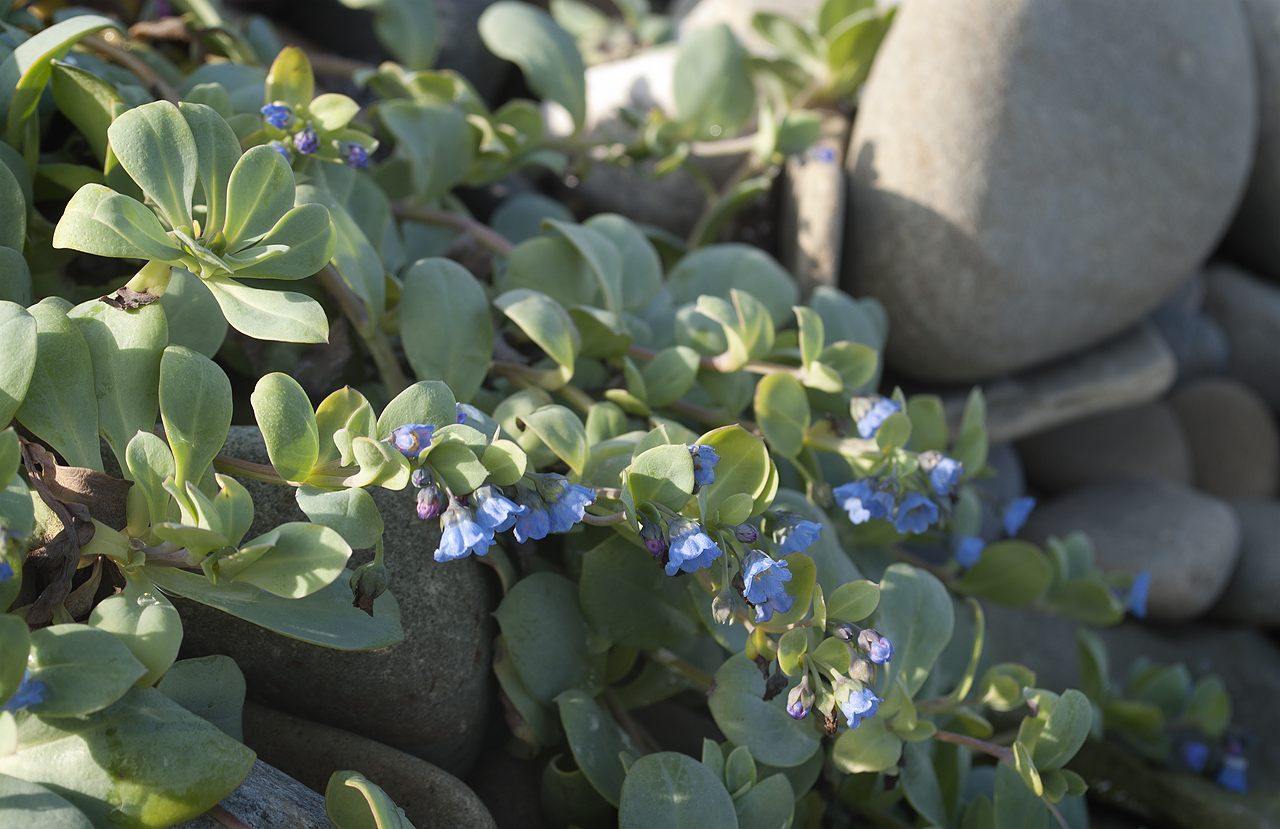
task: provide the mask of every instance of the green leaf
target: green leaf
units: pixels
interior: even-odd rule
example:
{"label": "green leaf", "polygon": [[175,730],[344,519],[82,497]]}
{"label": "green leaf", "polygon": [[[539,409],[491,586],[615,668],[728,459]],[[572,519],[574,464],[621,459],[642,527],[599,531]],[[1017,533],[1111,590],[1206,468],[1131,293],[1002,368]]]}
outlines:
{"label": "green leaf", "polygon": [[884,716],[861,720],[859,727],[842,732],[836,740],[832,752],[832,762],[837,769],[846,773],[866,773],[886,771],[897,766],[903,750],[903,740],[889,730]]}
{"label": "green leaf", "polygon": [[323,132],[340,130],[346,127],[355,116],[359,113],[360,107],[354,100],[345,95],[334,93],[324,93],[311,101],[308,111],[317,129]]}
{"label": "green leaf", "polygon": [[988,447],[988,438],[985,424],[986,418],[986,407],[985,400],[980,389],[976,386],[968,397],[955,444],[950,455],[964,466],[966,480],[982,470],[986,463]]}
{"label": "green leaf", "polygon": [[1013,539],[992,543],[984,549],[978,562],[958,579],[955,585],[957,590],[993,600],[1014,607],[1024,607],[1035,601],[1049,587],[1052,577],[1052,569],[1045,554],[1029,542]]}
{"label": "green leaf", "polygon": [[789,374],[779,372],[765,376],[757,386],[754,401],[754,407],[761,430],[775,452],[784,457],[794,458],[804,446],[804,438],[811,421],[809,402],[803,386],[795,377]]}
{"label": "green leaf", "polygon": [[709,706],[716,724],[731,742],[748,747],[753,756],[762,762],[781,767],[793,767],[803,763],[819,750],[821,742],[810,721],[798,721],[791,718],[785,710],[785,692],[769,702],[762,701],[766,682],[755,664],[742,653],[737,653],[724,662],[715,675],[716,684],[709,700]]}
{"label": "green leaf", "polygon": [[[22,425],[51,446],[65,458],[69,465],[103,471],[98,440],[98,416],[91,353],[80,331],[56,304],[45,301],[31,307],[29,311],[37,326],[35,365],[16,417]],[[11,321],[5,328],[7,334],[10,330]]]}
{"label": "green leaf", "polygon": [[180,346],[170,346],[165,349],[161,361],[159,389],[160,412],[168,442],[174,457],[176,481],[181,485],[187,481],[198,482],[225,442],[232,416],[232,395],[230,383],[222,369],[203,355]]}
{"label": "green leaf", "polygon": [[912,423],[907,414],[903,412],[896,412],[885,419],[875,435],[877,445],[881,450],[888,451],[901,448],[906,445],[911,435]]}
{"label": "green leaf", "polygon": [[52,61],[62,59],[77,41],[87,35],[109,27],[119,28],[119,24],[107,17],[93,14],[85,14],[72,17],[56,23],[24,41],[0,65],[0,111],[7,111],[8,143],[16,147],[21,145],[26,122],[35,112],[41,96],[52,74]]}
{"label": "green leaf", "polygon": [[421,0],[383,0],[377,6],[374,24],[374,31],[380,41],[400,64],[411,70],[426,70],[432,68],[440,49],[440,30],[434,3]]}
{"label": "green leaf", "polygon": [[0,361],[0,423],[7,423],[12,420],[26,396],[36,366],[38,350],[38,322],[28,311],[14,302],[0,300],[0,351],[6,358]]}
{"label": "green leaf", "polygon": [[117,117],[108,130],[110,145],[125,170],[157,206],[172,228],[190,227],[193,193],[198,172],[197,146],[191,130],[175,105],[166,101],[157,101],[128,111]]}
{"label": "green leaf", "polygon": [[621,257],[621,284],[622,306],[626,311],[638,312],[647,307],[659,291],[662,277],[661,261],[655,248],[638,226],[625,217],[615,214],[606,213],[593,216],[584,222],[584,226],[605,236],[615,245]]}
{"label": "green leaf", "polygon": [[559,405],[548,405],[518,419],[532,431],[563,461],[579,476],[585,471],[590,451],[584,426],[581,421],[571,410]]}
{"label": "green leaf", "polygon": [[208,810],[238,786],[253,765],[254,753],[153,689],[132,688],[113,707],[79,718],[44,718],[23,711],[18,715],[20,743],[18,753],[0,760],[0,773],[42,784],[85,813],[94,826],[110,826],[130,829],[173,825]]}
{"label": "green leaf", "polygon": [[579,688],[593,694],[600,689],[605,673],[605,654],[593,654],[588,647],[587,625],[578,606],[576,585],[564,577],[548,572],[540,572],[520,580],[506,595],[495,613],[513,663],[534,699],[548,705],[563,691]]}
{"label": "green leaf", "polygon": [[[715,469],[715,481],[701,491],[706,494],[706,513],[709,521],[727,499],[738,493],[745,493],[757,499],[753,515],[763,510],[758,499],[768,488],[773,467],[764,441],[735,425],[719,428],[707,433],[697,439],[696,443],[712,446],[721,459]],[[766,762],[770,762],[762,757],[757,757]]]}
{"label": "green leaf", "polygon": [[288,46],[281,50],[272,63],[267,75],[265,85],[265,103],[270,104],[278,101],[294,109],[307,106],[313,101],[315,85],[313,69],[305,52],[295,46]]}
{"label": "green leaf", "polygon": [[362,488],[327,491],[304,485],[298,488],[296,495],[297,504],[312,522],[329,527],[338,532],[353,550],[373,547],[382,536],[384,525],[382,518],[371,495]]}
{"label": "green leaf", "polygon": [[996,769],[994,800],[995,826],[1011,826],[1036,828],[1048,826],[1049,816],[1047,809],[1043,802],[1023,781],[1018,772],[1010,764],[998,763]]}
{"label": "green leaf", "polygon": [[228,251],[236,252],[267,234],[285,214],[295,206],[295,188],[293,174],[288,161],[270,146],[258,146],[250,149],[241,156],[230,175],[227,192],[226,219],[224,229]]}
{"label": "green leaf", "polygon": [[684,444],[658,446],[647,450],[636,456],[628,469],[627,484],[635,504],[652,501],[674,511],[680,511],[687,505],[694,487],[694,471],[691,453]]}
{"label": "green leaf", "polygon": [[585,67],[573,38],[545,12],[531,5],[510,0],[501,0],[485,10],[479,18],[479,32],[486,46],[493,53],[520,66],[531,89],[541,97],[552,100],[566,108],[579,128],[584,125],[586,110]]}
{"label": "green leaf", "polygon": [[694,247],[701,247],[711,244],[719,235],[722,228],[735,216],[760,196],[768,192],[772,188],[773,178],[762,175],[752,177],[739,182],[714,204],[697,237],[693,242]]}
{"label": "green leaf", "polygon": [[175,464],[172,453],[165,441],[150,431],[140,431],[129,442],[124,453],[126,476],[134,480],[136,488],[144,495],[153,524],[167,519],[170,495],[163,487],[164,482],[175,473]]}
{"label": "green leaf", "polygon": [[158,388],[162,353],[169,341],[168,323],[163,308],[154,303],[134,310],[119,310],[95,299],[75,307],[68,315],[80,332],[91,354],[98,413],[98,429],[114,452],[123,469],[126,446],[137,432],[154,428],[159,409]]}
{"label": "green leaf", "polygon": [[559,695],[556,700],[567,741],[577,764],[600,795],[612,805],[617,806],[627,774],[618,758],[619,753],[625,750],[635,751],[614,722],[588,694],[576,689],[571,689]]}
{"label": "green leaf", "polygon": [[459,400],[469,401],[480,388],[487,374],[493,353],[493,329],[488,300],[483,289],[472,274],[456,262],[440,258],[418,260],[404,273],[400,305],[401,333],[407,357],[417,376],[423,379],[441,380],[448,384]]}
{"label": "green leaf", "polygon": [[30,829],[93,829],[93,825],[85,815],[68,801],[43,786],[0,773],[0,825]]}
{"label": "green leaf", "polygon": [[52,243],[53,248],[68,248],[105,257],[146,259],[146,253],[110,227],[94,218],[99,204],[118,195],[111,189],[99,184],[86,184],[79,189],[68,203],[55,228]]}
{"label": "green leaf", "polygon": [[26,239],[27,203],[17,180],[7,166],[0,162],[0,245],[21,252]]}
{"label": "green leaf", "polygon": [[439,430],[457,422],[457,405],[453,393],[447,385],[437,380],[423,380],[407,388],[389,403],[377,421],[377,439],[386,440],[395,428],[408,424],[428,424]]}
{"label": "green leaf", "polygon": [[491,483],[500,486],[510,486],[518,482],[528,469],[528,461],[526,453],[515,442],[504,439],[497,439],[484,449],[480,459],[489,473],[488,478]]}
{"label": "green leaf", "polygon": [[33,303],[33,286],[29,267],[23,255],[16,249],[0,247],[0,301],[14,302],[23,308]]}
{"label": "green leaf", "polygon": [[764,777],[735,802],[739,829],[774,829],[790,826],[794,816],[796,801],[795,789],[789,777],[782,773]]}
{"label": "green leaf", "polygon": [[565,237],[576,249],[594,276],[606,309],[616,314],[622,313],[622,259],[619,251],[609,237],[586,226],[548,218],[545,224]]}
{"label": "green leaf", "polygon": [[414,829],[404,813],[384,790],[358,772],[352,771],[334,771],[325,789],[325,803],[326,815],[337,829]]}
{"label": "green leaf", "polygon": [[502,294],[494,300],[494,304],[557,363],[567,369],[572,368],[581,349],[581,341],[579,333],[568,314],[561,305],[544,294],[526,289],[516,289]]}
{"label": "green leaf", "polygon": [[392,100],[379,105],[378,112],[381,121],[410,159],[412,167],[412,186],[416,197],[425,200],[437,198],[447,193],[465,178],[472,161],[474,146],[470,128],[462,112],[456,106],[404,100]]}
{"label": "green leaf", "polygon": [[275,595],[287,598],[300,599],[326,587],[345,572],[345,565],[352,551],[341,535],[331,528],[318,524],[292,522],[281,525],[269,533],[247,542],[244,546],[250,548],[260,545],[270,545],[269,551],[229,577],[234,581],[253,585]]}
{"label": "green leaf", "polygon": [[879,604],[880,600],[881,586],[866,580],[846,583],[837,588],[826,600],[827,619],[851,622],[858,622],[870,616]]}
{"label": "green leaf", "polygon": [[228,323],[235,329],[256,339],[306,343],[326,343],[328,339],[328,322],[323,307],[314,299],[302,293],[251,288],[232,279],[223,277],[205,280]]}
{"label": "green leaf", "polygon": [[678,121],[693,126],[700,138],[734,137],[750,116],[755,106],[755,87],[747,71],[747,53],[727,25],[722,23],[685,33],[680,39],[679,50],[674,70],[675,107]]}
{"label": "green leaf", "polygon": [[[134,656],[122,641],[109,633],[83,624],[60,624],[34,631],[31,635],[31,653],[28,664],[32,681],[42,682],[46,688],[43,701],[29,707],[28,711],[46,718],[79,717],[104,709],[122,697],[134,683],[147,673],[147,668]],[[3,767],[4,761],[0,759],[0,771],[10,772]]]}
{"label": "green leaf", "polygon": [[1038,797],[1043,796],[1043,785],[1036,767],[1026,746],[1022,741],[1018,740],[1013,745],[1016,772],[1027,787]]}
{"label": "green leaf", "polygon": [[622,536],[615,535],[587,552],[582,559],[582,571],[578,587],[578,600],[587,621],[603,636],[616,643],[642,650],[671,646],[695,636],[700,629],[693,615],[688,592],[679,580],[668,577],[650,554]]}
{"label": "green leaf", "polygon": [[142,575],[132,576],[126,572],[124,590],[102,600],[91,612],[87,622],[89,626],[110,633],[123,642],[136,659],[146,667],[146,673],[135,683],[140,687],[148,687],[155,684],[176,660],[183,633],[181,618],[171,602]]}
{"label": "green leaf", "polygon": [[881,598],[876,629],[894,643],[895,657],[887,668],[889,683],[900,677],[911,697],[918,692],[931,671],[935,661],[950,640],[954,624],[953,608],[948,592],[938,579],[926,571],[901,563],[887,568],[880,584]]}
{"label": "green leaf", "polygon": [[1230,723],[1232,708],[1231,701],[1221,678],[1215,675],[1209,675],[1198,680],[1187,703],[1184,719],[1195,724],[1208,736],[1219,737]]}
{"label": "green leaf", "polygon": [[1061,768],[1074,756],[1089,735],[1092,721],[1092,706],[1087,697],[1079,690],[1069,689],[1063,693],[1046,722],[1034,746],[1033,757],[1036,767],[1042,770],[1052,770]]}
{"label": "green leaf", "polygon": [[25,622],[17,616],[3,613],[0,617],[0,664],[0,703],[9,699],[20,687],[27,667],[27,658],[30,646],[30,634]]}
{"label": "green leaf", "polygon": [[621,791],[618,820],[620,829],[684,829],[691,826],[700,829],[739,829],[733,801],[721,782],[706,766],[686,755],[673,752],[660,752],[639,758],[629,769]]}
{"label": "green leaf", "polygon": [[293,377],[279,372],[274,372],[259,379],[251,396],[251,401],[257,423],[262,433],[270,461],[278,474],[287,481],[302,482],[308,477],[319,456],[319,436],[316,418],[306,393]]}
{"label": "green leaf", "polygon": [[907,743],[903,750],[906,762],[901,771],[900,778],[907,800],[915,810],[929,821],[931,825],[942,827],[949,826],[946,804],[934,765],[934,761],[928,743]]}
{"label": "green leaf", "polygon": [[471,492],[486,482],[488,475],[488,470],[471,449],[460,443],[440,444],[431,449],[427,460],[449,490],[456,495],[463,495]]}
{"label": "green leaf", "polygon": [[912,424],[911,437],[908,446],[911,450],[918,452],[933,450],[945,452],[948,444],[948,428],[941,398],[936,395],[915,395],[908,400],[906,411]]}
{"label": "green leaf", "polygon": [[197,148],[197,174],[203,190],[207,211],[203,224],[208,235],[224,226],[227,216],[227,204],[228,192],[232,172],[241,158],[240,144],[231,128],[215,110],[203,104],[181,103],[178,109],[189,126]]}
{"label": "green leaf", "polygon": [[354,598],[348,582],[351,571],[345,571],[327,586],[303,599],[288,599],[273,595],[249,584],[230,582],[213,585],[203,576],[172,568],[148,568],[159,571],[151,575],[154,583],[166,592],[197,601],[294,639],[340,650],[367,650],[390,646],[404,639],[398,605],[390,592],[385,593],[374,602],[375,615],[371,617],[352,605]]}
{"label": "green leaf", "polygon": [[124,195],[114,195],[105,198],[99,203],[93,214],[94,221],[110,229],[131,245],[146,254],[146,258],[172,263],[182,258],[182,251],[169,239],[163,226],[155,215],[138,201]]}
{"label": "green leaf", "polygon": [[232,658],[222,655],[213,655],[205,657],[186,659],[175,662],[155,688],[188,711],[213,725],[233,739],[243,743],[242,712],[246,691],[244,676]]}
{"label": "green leaf", "polygon": [[801,667],[801,658],[808,649],[808,634],[803,628],[795,628],[784,633],[778,642],[778,663],[781,670],[788,676],[795,676]]}
{"label": "green leaf", "polygon": [[648,401],[651,406],[662,407],[672,404],[691,389],[700,367],[700,355],[692,349],[684,346],[672,346],[658,352],[656,356],[642,369],[642,376],[645,382]]}
{"label": "green leaf", "polygon": [[182,268],[173,268],[169,283],[159,302],[168,321],[169,344],[186,347],[210,357],[216,354],[225,338],[228,326],[220,308],[211,291],[197,276]]}
{"label": "green leaf", "polygon": [[702,295],[716,296],[727,300],[731,299],[730,291],[735,288],[749,294],[765,305],[775,326],[782,327],[792,318],[792,308],[798,301],[798,290],[788,273],[766,253],[749,245],[735,243],[708,246],[694,251],[683,257],[669,275],[668,279],[677,304],[693,303]]}

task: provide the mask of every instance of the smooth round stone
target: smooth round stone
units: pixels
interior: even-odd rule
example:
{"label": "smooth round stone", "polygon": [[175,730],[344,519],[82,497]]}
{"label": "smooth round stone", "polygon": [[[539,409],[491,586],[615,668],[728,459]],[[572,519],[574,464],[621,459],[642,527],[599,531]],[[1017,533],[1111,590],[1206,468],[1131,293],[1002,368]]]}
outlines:
{"label": "smooth round stone", "polygon": [[1280,627],[1280,603],[1276,600],[1280,591],[1280,502],[1268,499],[1234,499],[1229,502],[1239,521],[1242,537],[1240,558],[1226,589],[1212,610],[1213,617],[1226,621],[1265,627]]}
{"label": "smooth round stone", "polygon": [[1239,381],[1228,378],[1204,378],[1174,392],[1168,399],[1186,434],[1193,459],[1196,487],[1219,497],[1232,498],[1270,497],[1276,494],[1280,470],[1280,440],[1273,414],[1259,395]]}
{"label": "smooth round stone", "polygon": [[1022,535],[1041,544],[1050,536],[1064,537],[1079,529],[1089,535],[1096,549],[1098,567],[1105,572],[1150,572],[1152,576],[1148,606],[1149,619],[1160,621],[1180,621],[1198,618],[1216,602],[1231,576],[1239,554],[1240,530],[1235,514],[1225,502],[1171,481],[1151,479],[1094,483],[1042,504],[1034,511]]}
{"label": "smooth round stone", "polygon": [[891,319],[888,364],[919,379],[961,382],[990,378],[1087,347],[1124,329],[1151,311],[1205,259],[1230,220],[1249,173],[1256,122],[1254,69],[1243,13],[1237,2],[1076,0],[912,0],[902,6],[874,64],[862,97],[846,164],[852,184],[842,281],[856,295],[874,295],[884,303]]}
{"label": "smooth round stone", "polygon": [[[424,759],[454,774],[465,774],[478,754],[492,706],[492,643],[495,632],[490,615],[496,604],[481,565],[471,558],[442,564],[431,557],[439,538],[438,523],[417,519],[412,488],[396,492],[369,486],[385,524],[385,561],[393,579],[390,588],[398,602],[406,639],[397,645],[373,651],[338,651],[291,639],[201,604],[175,598],[184,622],[183,656],[225,654],[235,659],[245,676],[250,695],[284,711],[348,730]],[[240,479],[255,501],[254,521],[245,538],[252,538],[286,522],[308,520],[297,505],[291,488]],[[257,427],[233,426],[223,451],[230,456],[258,463],[270,462]],[[371,551],[353,554],[349,568],[371,559]]]}
{"label": "smooth round stone", "polygon": [[1037,489],[1047,494],[1057,494],[1083,485],[1101,481],[1141,477],[1161,478],[1189,485],[1193,480],[1191,452],[1181,425],[1172,410],[1160,401],[1088,417],[1020,441],[1018,446],[1028,478]]}
{"label": "smooth round stone", "polygon": [[1230,265],[1216,264],[1207,268],[1205,309],[1222,327],[1226,334],[1229,346],[1228,373],[1258,392],[1274,410],[1280,410],[1280,324],[1280,288]]}

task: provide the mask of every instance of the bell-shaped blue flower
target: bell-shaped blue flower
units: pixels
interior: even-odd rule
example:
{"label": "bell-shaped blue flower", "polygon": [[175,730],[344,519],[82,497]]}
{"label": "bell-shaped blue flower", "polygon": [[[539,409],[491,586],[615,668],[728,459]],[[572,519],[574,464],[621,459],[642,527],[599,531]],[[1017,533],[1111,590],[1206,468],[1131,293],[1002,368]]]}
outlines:
{"label": "bell-shaped blue flower", "polygon": [[546,508],[550,516],[551,533],[564,533],[583,520],[586,507],[595,502],[596,492],[588,487],[568,483],[567,479],[560,475],[552,474],[544,474],[535,477],[538,493],[546,504]]}
{"label": "bell-shaped blue flower", "polygon": [[416,460],[422,452],[431,445],[434,426],[426,424],[405,424],[394,429],[391,434],[392,444],[409,459]]}
{"label": "bell-shaped blue flower", "polygon": [[722,555],[722,551],[698,524],[682,518],[673,518],[668,525],[669,547],[669,559],[664,569],[668,576],[673,576],[679,571],[691,573],[711,565],[714,560]]}
{"label": "bell-shaped blue flower", "polygon": [[881,398],[857,421],[857,431],[862,438],[867,439],[874,437],[879,428],[887,418],[901,409],[901,403],[888,398]]}
{"label": "bell-shaped blue flower", "polygon": [[909,493],[898,506],[893,523],[894,527],[899,533],[908,534],[919,534],[925,532],[931,525],[937,521],[939,513],[937,504],[925,496],[919,493]]}
{"label": "bell-shaped blue flower", "polygon": [[474,502],[476,521],[484,529],[492,533],[501,532],[513,527],[519,517],[530,513],[529,507],[516,504],[490,484],[485,484],[473,492],[471,497]]}
{"label": "bell-shaped blue flower", "polygon": [[441,530],[441,538],[439,546],[434,554],[435,559],[442,562],[463,558],[470,554],[485,555],[494,542],[493,533],[485,529],[475,520],[470,510],[455,499],[440,520]]}
{"label": "bell-shaped blue flower", "polygon": [[855,481],[836,487],[833,491],[836,502],[847,512],[852,523],[860,524],[870,520],[877,520],[887,518],[893,514],[895,503],[892,495],[885,491],[873,488],[864,481]]}
{"label": "bell-shaped blue flower", "polygon": [[783,583],[791,580],[792,575],[788,568],[787,562],[775,560],[758,550],[751,550],[743,561],[744,598],[756,609],[756,623],[769,621],[775,613],[788,613],[795,599],[786,593]]}
{"label": "bell-shaped blue flower", "polygon": [[802,552],[819,539],[823,525],[815,522],[805,520],[793,513],[787,512],[780,512],[774,530],[774,540],[778,544],[779,554],[784,556],[794,552]]}
{"label": "bell-shaped blue flower", "polygon": [[979,560],[986,546],[985,542],[981,537],[967,536],[961,536],[956,544],[955,559],[966,570],[972,568]]}
{"label": "bell-shaped blue flower", "polygon": [[1011,537],[1016,536],[1019,530],[1024,526],[1036,504],[1035,498],[1027,496],[1016,499],[1007,506],[1003,515],[1003,524],[1006,534]]}
{"label": "bell-shaped blue flower", "polygon": [[520,542],[544,539],[551,531],[551,517],[546,508],[545,502],[536,492],[521,484],[516,484],[515,503],[527,508],[527,512],[518,516],[513,527],[513,536]]}
{"label": "bell-shaped blue flower", "polygon": [[893,646],[889,639],[873,629],[868,628],[861,631],[858,636],[858,647],[867,654],[871,662],[878,664],[885,664],[889,662],[894,652]]}
{"label": "bell-shaped blue flower", "polygon": [[857,728],[860,724],[862,719],[868,719],[875,716],[878,711],[878,705],[885,701],[876,696],[870,687],[864,686],[858,690],[851,692],[847,701],[841,703],[842,711],[846,718],[848,727],[852,729]]}
{"label": "bell-shaped blue flower", "polygon": [[1147,571],[1142,571],[1135,575],[1133,581],[1125,595],[1125,602],[1127,610],[1137,618],[1145,619],[1147,615],[1147,608],[1151,579],[1151,573]]}
{"label": "bell-shaped blue flower", "polygon": [[964,472],[962,464],[956,460],[943,456],[936,463],[928,473],[930,482],[934,489],[939,495],[948,496],[959,482]]}
{"label": "bell-shaped blue flower", "polygon": [[288,128],[292,120],[293,116],[292,110],[288,106],[280,104],[272,103],[262,107],[260,111],[263,116],[266,123],[277,129],[283,130]]}
{"label": "bell-shaped blue flower", "polygon": [[714,482],[714,468],[721,458],[711,446],[699,444],[686,445],[692,455],[695,485],[708,486]]}
{"label": "bell-shaped blue flower", "polygon": [[43,701],[46,690],[44,683],[37,680],[32,680],[30,670],[26,670],[18,688],[11,697],[0,706],[0,711],[6,711],[12,713]]}

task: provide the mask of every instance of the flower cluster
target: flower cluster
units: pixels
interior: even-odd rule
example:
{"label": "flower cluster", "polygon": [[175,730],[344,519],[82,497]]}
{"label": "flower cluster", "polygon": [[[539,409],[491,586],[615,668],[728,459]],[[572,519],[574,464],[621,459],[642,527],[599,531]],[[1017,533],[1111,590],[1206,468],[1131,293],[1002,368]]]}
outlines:
{"label": "flower cluster", "polygon": [[595,502],[596,494],[591,488],[569,483],[564,477],[553,473],[529,473],[525,478],[533,483],[532,488],[520,482],[514,486],[514,499],[507,496],[499,487],[489,484],[481,486],[469,495],[452,498],[441,519],[441,542],[434,554],[437,561],[455,560],[471,554],[484,555],[493,544],[497,533],[512,530],[517,541],[538,540],[551,533],[564,533],[583,520],[585,508]]}
{"label": "flower cluster", "polygon": [[859,524],[872,520],[891,520],[895,529],[901,534],[920,534],[939,521],[940,510],[937,502],[920,492],[907,492],[899,501],[888,484],[867,480],[848,482],[836,488],[833,492],[837,502],[847,513],[852,523]]}
{"label": "flower cluster", "polygon": [[369,161],[368,150],[357,141],[338,141],[335,130],[323,135],[312,120],[305,118],[283,102],[276,101],[264,105],[260,110],[269,133],[274,136],[266,143],[291,162],[296,154],[300,156],[315,156],[327,142],[332,148],[328,152],[329,158],[335,157],[352,168],[367,168]]}

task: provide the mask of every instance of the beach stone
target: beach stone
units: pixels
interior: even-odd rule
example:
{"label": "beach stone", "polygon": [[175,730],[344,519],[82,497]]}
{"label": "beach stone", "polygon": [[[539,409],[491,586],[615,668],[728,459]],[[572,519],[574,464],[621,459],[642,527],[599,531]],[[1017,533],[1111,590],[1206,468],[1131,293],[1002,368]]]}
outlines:
{"label": "beach stone", "polygon": [[1195,469],[1195,487],[1215,495],[1227,498],[1270,497],[1276,494],[1280,473],[1280,438],[1273,414],[1258,394],[1239,381],[1229,378],[1204,378],[1177,390],[1169,398],[1170,405],[1180,421],[1187,437]]}
{"label": "beach stone", "polygon": [[1213,617],[1224,621],[1273,628],[1280,627],[1280,604],[1275,600],[1280,588],[1280,503],[1273,499],[1231,499],[1229,503],[1236,515],[1241,528],[1241,549],[1238,563],[1225,591],[1219,599],[1212,612]]}
{"label": "beach stone", "polygon": [[781,188],[779,245],[779,261],[795,277],[802,296],[807,297],[820,285],[837,286],[845,224],[846,184],[843,169],[843,154],[847,145],[852,123],[841,112],[829,111],[824,113],[820,140],[801,155],[788,158]]}
{"label": "beach stone", "polygon": [[1089,417],[1022,440],[1018,445],[1027,474],[1036,489],[1047,494],[1057,494],[1089,483],[1137,477],[1155,477],[1190,485],[1194,479],[1191,451],[1179,419],[1167,404],[1158,401]]}
{"label": "beach stone", "polygon": [[483,802],[496,822],[498,829],[552,829],[543,814],[540,789],[545,763],[517,758],[500,746],[485,749],[466,779],[467,784]]}
{"label": "beach stone", "polygon": [[1206,269],[1207,290],[1205,304],[1206,311],[1221,325],[1227,336],[1229,347],[1228,373],[1257,391],[1274,410],[1280,410],[1280,361],[1280,288],[1235,267],[1224,264],[1215,264]]}
{"label": "beach stone", "polygon": [[853,294],[879,297],[891,316],[888,365],[923,380],[969,382],[993,377],[1083,349],[1125,329],[1159,305],[1213,249],[1238,204],[1251,162],[1256,121],[1254,69],[1243,13],[1237,2],[1057,2],[1053,0],[912,0],[902,6],[881,48],[862,94],[847,162],[851,185],[843,283]]}
{"label": "beach stone", "polygon": [[[233,657],[245,675],[249,695],[283,711],[347,730],[424,759],[453,774],[465,774],[479,752],[493,696],[491,665],[494,629],[489,615],[496,605],[482,565],[470,558],[448,563],[435,562],[431,553],[438,545],[438,524],[416,518],[412,489],[395,492],[369,487],[385,523],[385,562],[392,576],[391,591],[398,601],[406,639],[393,647],[370,651],[337,651],[290,639],[200,604],[175,598],[184,622],[183,656],[198,656],[219,653]],[[294,489],[241,479],[256,503],[254,521],[246,537],[252,538],[286,522],[308,520],[294,502]],[[233,426],[223,452],[231,456],[256,463],[270,462],[257,427]],[[350,568],[372,558],[370,551],[353,555]]]}
{"label": "beach stone", "polygon": [[1050,535],[1062,538],[1079,529],[1089,535],[1095,547],[1100,570],[1130,573],[1149,571],[1152,577],[1148,607],[1149,618],[1156,621],[1194,620],[1210,608],[1225,589],[1239,556],[1240,528],[1234,513],[1225,502],[1172,481],[1151,479],[1093,483],[1039,505],[1020,535],[1042,545]]}
{"label": "beach stone", "polygon": [[[1133,406],[1159,398],[1171,387],[1177,375],[1177,364],[1171,351],[1153,325],[1143,324],[1088,351],[982,384],[987,407],[987,430],[991,442],[1015,441],[1094,414]],[[966,388],[943,393],[944,406],[952,430],[958,428],[970,390]]]}
{"label": "beach stone", "polygon": [[298,718],[249,701],[244,708],[245,741],[259,756],[316,792],[323,793],[333,772],[343,770],[358,771],[385,791],[418,829],[494,829],[496,824],[477,796],[458,778],[419,758],[344,730]]}
{"label": "beach stone", "polygon": [[1150,320],[1173,352],[1178,368],[1178,382],[1184,382],[1199,376],[1226,373],[1230,351],[1226,335],[1218,323],[1203,311],[1204,300],[1207,288],[1203,273],[1197,273],[1180,287],[1175,294],[1160,305],[1153,313]]}

